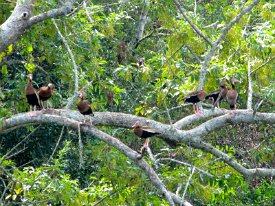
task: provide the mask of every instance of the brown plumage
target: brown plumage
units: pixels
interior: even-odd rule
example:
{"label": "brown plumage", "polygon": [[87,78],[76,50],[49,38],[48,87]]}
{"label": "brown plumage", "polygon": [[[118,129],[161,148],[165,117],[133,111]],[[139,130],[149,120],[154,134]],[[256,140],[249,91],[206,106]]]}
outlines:
{"label": "brown plumage", "polygon": [[199,115],[200,113],[199,109],[197,105],[198,102],[203,101],[204,101],[206,94],[203,90],[198,90],[200,91],[196,91],[189,93],[189,95],[188,96],[184,98],[185,102],[188,102],[193,103],[193,110],[196,115]]}
{"label": "brown plumage", "polygon": [[28,82],[25,92],[28,103],[30,106],[30,111],[36,111],[37,108],[36,107],[40,108],[39,99],[39,97],[34,88],[32,82],[32,74],[29,74],[28,77]]}
{"label": "brown plumage", "polygon": [[231,89],[227,91],[226,97],[228,104],[229,102],[230,108],[231,109],[236,110],[236,102],[238,95],[238,94],[235,88],[235,84],[236,82],[240,82],[240,81],[234,78],[232,78],[231,77],[230,82],[232,86],[232,88]]}
{"label": "brown plumage", "polygon": [[51,83],[49,83],[48,86],[39,87],[41,88],[39,89],[38,93],[40,101],[40,106],[41,104],[44,110],[44,105],[45,107],[44,103],[46,102],[46,108],[48,108],[48,100],[52,95],[54,91],[54,85]]}
{"label": "brown plumage", "polygon": [[222,80],[220,83],[220,87],[219,89],[212,92],[208,94],[205,98],[206,99],[211,99],[214,106],[216,106],[216,104],[219,108],[219,103],[224,97],[225,99],[228,90],[227,85],[228,85],[226,81],[227,80]]}
{"label": "brown plumage", "polygon": [[90,122],[92,125],[92,121],[91,116],[94,116],[92,109],[89,102],[86,100],[84,100],[83,92],[80,92],[79,97],[80,97],[80,101],[78,102],[77,107],[79,111],[83,116],[84,114],[84,124],[86,120],[85,117],[85,115],[89,115],[90,117]]}
{"label": "brown plumage", "polygon": [[135,124],[131,127],[135,130],[133,130],[135,135],[136,135],[141,138],[145,138],[146,139],[144,145],[140,148],[142,154],[143,152],[143,150],[147,147],[149,146],[149,141],[150,143],[149,137],[151,137],[160,133],[157,132],[153,129],[149,127],[145,126],[141,126],[137,123],[139,122],[135,122]]}

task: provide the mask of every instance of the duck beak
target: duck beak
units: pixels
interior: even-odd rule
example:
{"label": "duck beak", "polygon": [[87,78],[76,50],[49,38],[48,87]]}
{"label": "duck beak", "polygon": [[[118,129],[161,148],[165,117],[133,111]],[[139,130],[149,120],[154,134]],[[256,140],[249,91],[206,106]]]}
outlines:
{"label": "duck beak", "polygon": [[137,127],[138,123],[136,122],[132,125],[132,129],[133,128]]}

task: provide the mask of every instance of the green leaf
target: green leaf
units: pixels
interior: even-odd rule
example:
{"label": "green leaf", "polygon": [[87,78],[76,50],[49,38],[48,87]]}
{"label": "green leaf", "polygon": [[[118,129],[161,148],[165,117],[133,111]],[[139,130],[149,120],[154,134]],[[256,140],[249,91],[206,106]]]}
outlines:
{"label": "green leaf", "polygon": [[2,74],[6,76],[7,75],[8,75],[7,65],[3,65],[2,68]]}

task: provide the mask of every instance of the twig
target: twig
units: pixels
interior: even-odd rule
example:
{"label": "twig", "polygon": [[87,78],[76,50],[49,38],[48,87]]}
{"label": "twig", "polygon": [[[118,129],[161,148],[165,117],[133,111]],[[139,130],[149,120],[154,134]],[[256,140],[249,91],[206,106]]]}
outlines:
{"label": "twig", "polygon": [[168,109],[166,103],[165,99],[164,101],[164,104],[168,118],[170,125],[171,127],[173,125],[171,117]]}
{"label": "twig", "polygon": [[57,149],[57,147],[58,147],[64,132],[64,128],[66,127],[63,126],[60,134],[58,140],[54,149],[52,153],[47,162],[48,165],[49,162],[53,157]]}
{"label": "twig", "polygon": [[154,29],[152,32],[151,32],[147,35],[143,37],[139,40],[138,40],[134,46],[134,48],[137,48],[140,43],[148,38],[152,36],[155,31]]}
{"label": "twig", "polygon": [[257,71],[266,65],[275,58],[275,56],[271,57],[269,57],[267,61],[262,64],[252,71],[251,71],[250,75],[251,74]]}
{"label": "twig", "polygon": [[[0,160],[0,164],[2,164],[4,160],[8,159],[10,157],[8,157],[11,153],[12,152],[17,148],[24,142],[33,134],[34,134],[35,131],[39,128],[40,128],[41,124],[40,125],[36,127],[33,131],[26,136],[25,137],[24,139],[17,144],[8,152],[3,156],[1,162]],[[14,156],[13,154],[12,156]]]}
{"label": "twig", "polygon": [[183,185],[180,183],[179,183],[175,194],[178,196],[180,191],[181,190]]}
{"label": "twig", "polygon": [[190,184],[190,182],[194,173],[195,169],[195,167],[193,167],[191,173],[187,182],[182,196],[182,200],[180,206],[183,206],[184,198],[188,188]]}
{"label": "twig", "polygon": [[81,123],[79,123],[78,126],[78,131],[79,145],[79,169],[82,169],[83,167],[84,162],[83,155],[83,143],[81,137],[81,132],[80,127]]}
{"label": "twig", "polygon": [[102,202],[107,198],[117,193],[119,191],[112,191],[114,192],[110,193],[98,201],[94,204],[93,205],[93,206],[97,206],[98,205]]}
{"label": "twig", "polygon": [[63,36],[56,23],[55,19],[52,19],[52,21],[57,31],[65,46],[69,54],[71,60],[73,64],[75,79],[75,88],[74,93],[77,93],[79,89],[78,90],[79,85],[78,74],[78,68],[76,63],[75,60],[74,56],[67,41],[64,36]]}
{"label": "twig", "polygon": [[213,175],[208,172],[201,169],[197,167],[195,167],[195,166],[188,163],[183,162],[172,158],[160,158],[156,160],[156,164],[161,161],[169,161],[174,162],[185,166],[189,166],[188,167],[196,169],[197,171],[202,173],[210,177],[214,177]]}
{"label": "twig", "polygon": [[[73,105],[74,101],[79,97],[79,92],[76,92],[69,100],[65,107],[65,109],[70,109]],[[83,87],[80,91],[81,91],[85,92],[90,86],[93,82],[94,81],[90,81],[88,84]]]}
{"label": "twig", "polygon": [[248,89],[247,94],[247,108],[248,110],[252,110],[252,96],[253,92],[252,87],[251,70],[250,54],[250,48],[249,51],[248,57],[247,68],[247,76],[248,86],[247,91]]}
{"label": "twig", "polygon": [[253,116],[255,116],[258,109],[261,105],[263,102],[263,100],[261,100],[261,101],[256,104],[255,103],[253,114]]}
{"label": "twig", "polygon": [[89,21],[89,23],[91,23],[92,25],[93,21],[88,12],[86,4],[86,1],[83,2],[83,7],[85,11],[85,13]]}
{"label": "twig", "polygon": [[146,149],[149,155],[149,157],[153,162],[156,167],[157,169],[158,167],[158,163],[157,165],[156,160],[149,146],[147,146]]}

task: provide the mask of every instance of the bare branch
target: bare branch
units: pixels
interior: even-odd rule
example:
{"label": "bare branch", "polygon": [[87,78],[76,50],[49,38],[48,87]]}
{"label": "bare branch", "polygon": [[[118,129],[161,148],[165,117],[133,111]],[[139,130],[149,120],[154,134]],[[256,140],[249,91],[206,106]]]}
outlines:
{"label": "bare branch", "polygon": [[79,84],[78,77],[78,68],[76,64],[74,56],[67,41],[64,36],[63,36],[56,23],[55,19],[52,19],[52,21],[57,31],[65,46],[70,56],[70,58],[73,64],[75,79],[75,88],[74,93],[77,93],[78,91]]}
{"label": "bare branch", "polygon": [[63,126],[60,134],[58,140],[54,149],[52,153],[47,162],[48,165],[49,162],[53,157],[57,149],[57,148],[59,145],[64,132],[64,128],[66,127]]}
{"label": "bare branch", "polygon": [[[65,109],[68,109],[72,107],[74,102],[79,96],[79,92],[76,92],[69,100],[65,107]],[[80,89],[82,90],[79,90],[84,92],[92,85],[93,81],[90,82],[82,88]]]}
{"label": "bare branch", "polygon": [[250,53],[250,50],[249,50],[247,66],[247,79],[248,83],[247,94],[247,108],[248,110],[252,110],[252,97],[253,91],[252,86],[251,71]]}
{"label": "bare branch", "polygon": [[65,15],[71,11],[72,5],[68,0],[63,7],[57,9],[51,10],[45,13],[37,15],[38,16],[32,16],[32,6],[31,1],[17,1],[16,7],[14,9],[10,17],[1,25],[0,26],[0,53],[4,51],[7,47],[15,42],[26,30],[35,24],[46,19],[60,16]]}
{"label": "bare branch", "polygon": [[186,166],[190,168],[195,168],[197,171],[202,173],[210,177],[214,177],[213,175],[208,172],[201,169],[197,167],[195,167],[195,166],[188,163],[183,162],[172,158],[160,158],[156,160],[156,164],[157,163],[161,161],[169,161],[173,162]]}
{"label": "bare branch", "polygon": [[[242,174],[247,177],[262,176],[262,177],[267,176],[275,176],[275,169],[265,168],[260,168],[248,169],[243,166],[237,162],[234,158],[229,156],[216,148],[209,144],[204,142],[199,142],[201,143],[195,146],[199,146],[200,148],[201,149],[215,155],[217,157],[221,158],[223,161]],[[193,145],[193,143],[190,144]]]}
{"label": "bare branch", "polygon": [[[141,125],[146,125],[151,127],[160,133],[160,137],[169,142],[179,143],[182,142],[197,148],[211,153],[218,157],[222,157],[223,161],[224,161],[243,175],[248,175],[252,176],[256,175],[261,176],[275,176],[274,169],[267,169],[261,168],[251,169],[247,169],[240,165],[227,155],[214,147],[201,141],[200,137],[218,129],[223,128],[226,124],[233,123],[256,123],[254,122],[273,124],[275,123],[275,114],[271,113],[258,113],[253,116],[253,112],[237,110],[236,115],[228,114],[214,118],[192,129],[184,131],[152,120],[127,114],[110,112],[95,112],[95,116],[93,118],[93,124],[99,126],[114,126],[130,128],[133,122],[139,121]],[[66,110],[45,110],[35,112],[35,116],[33,113],[23,113],[15,115],[7,119],[2,119],[0,126],[0,133],[7,132],[20,127],[42,123],[55,123],[62,126],[70,127],[77,130],[79,121],[83,121],[83,116],[78,111]],[[130,158],[135,159],[142,158],[138,153],[126,153],[128,150],[123,146],[120,151]],[[87,125],[81,125],[81,131],[87,132],[96,136],[94,127]],[[111,145],[118,148],[120,145],[117,139],[113,138]],[[100,140],[108,142],[105,138]]]}
{"label": "bare branch", "polygon": [[215,47],[217,47],[221,42],[227,34],[229,31],[234,25],[236,23],[247,13],[252,10],[252,8],[258,4],[260,0],[254,0],[249,6],[245,6],[242,10],[241,13],[238,14],[235,18],[231,20],[229,24],[225,27],[222,33],[219,37],[215,42]]}
{"label": "bare branch", "polygon": [[190,175],[187,182],[182,196],[182,200],[180,206],[183,206],[184,200],[185,195],[189,186],[191,180],[195,170],[195,168],[193,167]]}
{"label": "bare branch", "polygon": [[[142,159],[141,155],[124,144],[119,140],[99,130],[95,127],[91,125],[80,124],[80,128],[82,132],[89,134],[89,135],[94,136],[119,150],[122,153],[137,164],[147,174],[150,179],[152,183],[157,189],[162,196],[163,194],[171,206],[175,205],[170,195],[165,186],[160,179],[154,170],[150,166],[147,162]],[[54,122],[58,124],[73,128],[73,129],[77,130],[80,122],[68,118],[50,114],[45,115],[41,112],[36,112],[36,115],[29,113],[18,115],[16,115],[16,119],[8,119],[0,124],[0,131],[8,124],[13,124],[17,125],[21,123],[25,124],[28,122],[41,122],[45,123]]]}
{"label": "bare branch", "polygon": [[250,75],[251,74],[257,71],[265,66],[275,58],[275,56],[271,57],[269,57],[266,62],[265,62],[252,71],[251,71]]}
{"label": "bare branch", "polygon": [[248,6],[244,7],[242,11],[233,19],[229,22],[229,23],[224,29],[219,37],[212,45],[212,47],[205,57],[204,61],[202,64],[201,72],[200,73],[200,77],[199,81],[198,90],[201,90],[203,87],[208,69],[210,64],[210,61],[218,48],[218,47],[229,31],[234,25],[236,23],[247,13],[255,6],[259,3],[259,0],[255,0]]}
{"label": "bare branch", "polygon": [[147,22],[147,18],[149,3],[150,5],[150,0],[145,0],[144,6],[141,14],[138,28],[136,38],[134,42],[134,45],[138,46],[137,45],[137,44],[142,38],[144,32],[144,28]]}
{"label": "bare branch", "polygon": [[173,0],[176,6],[185,19],[190,25],[199,36],[200,36],[208,43],[212,46],[213,46],[213,44],[212,40],[205,35],[195,24],[191,21],[182,7],[177,0]]}
{"label": "bare branch", "polygon": [[65,2],[64,6],[61,7],[57,9],[50,10],[44,13],[40,14],[37,15],[30,18],[29,21],[30,26],[37,23],[42,21],[46,19],[53,18],[55,18],[59,16],[65,15],[72,11],[72,3],[70,1],[66,1],[68,2]]}

